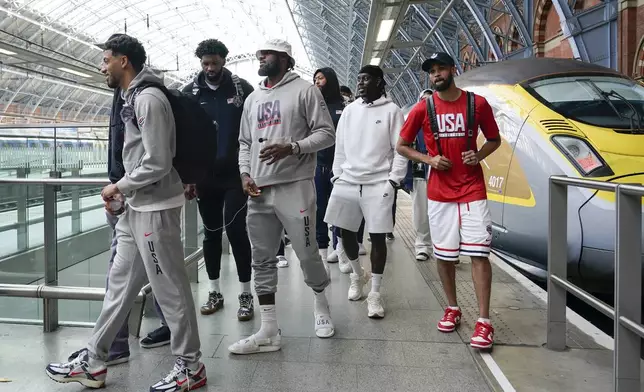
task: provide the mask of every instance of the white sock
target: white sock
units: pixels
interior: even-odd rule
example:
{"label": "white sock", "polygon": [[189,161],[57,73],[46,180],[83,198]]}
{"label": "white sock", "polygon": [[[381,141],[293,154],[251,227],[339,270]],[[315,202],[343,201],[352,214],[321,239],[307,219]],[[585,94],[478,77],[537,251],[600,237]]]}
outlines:
{"label": "white sock", "polygon": [[350,260],[351,266],[352,264],[353,272],[355,273],[359,276],[363,276],[364,272],[359,260],[359,258],[355,259],[357,260]]}
{"label": "white sock", "polygon": [[105,365],[105,361],[104,361],[94,358],[90,355],[88,355],[89,359],[88,363],[90,367],[90,368],[94,368],[98,367],[103,366]]}
{"label": "white sock", "polygon": [[243,293],[251,293],[251,282],[249,281],[247,282],[241,282],[242,292]]}
{"label": "white sock", "polygon": [[476,321],[480,322],[490,325],[491,325],[490,319],[484,318],[480,318]]}
{"label": "white sock", "polygon": [[276,309],[275,305],[260,305],[261,326],[259,331],[255,335],[259,338],[270,338],[276,336],[278,331],[278,325],[276,315]]}
{"label": "white sock", "polygon": [[210,292],[215,292],[219,293],[220,292],[219,279],[214,279],[216,280],[210,280]]}
{"label": "white sock", "polygon": [[379,293],[380,292],[381,282],[383,275],[384,274],[378,274],[372,273],[372,279],[371,292],[375,293]]}
{"label": "white sock", "polygon": [[449,309],[456,310],[460,310],[459,306],[448,306]]}
{"label": "white sock", "polygon": [[323,291],[319,293],[314,291],[314,312],[317,314],[328,314],[329,312],[329,307],[328,302],[325,291]]}

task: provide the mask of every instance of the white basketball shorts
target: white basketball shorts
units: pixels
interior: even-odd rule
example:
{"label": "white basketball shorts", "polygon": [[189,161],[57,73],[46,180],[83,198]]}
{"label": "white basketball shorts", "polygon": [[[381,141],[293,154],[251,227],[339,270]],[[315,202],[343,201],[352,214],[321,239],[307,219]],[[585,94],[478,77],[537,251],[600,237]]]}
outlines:
{"label": "white basketball shorts", "polygon": [[487,200],[481,200],[464,203],[447,203],[428,200],[428,214],[434,254],[437,259],[448,261],[458,261],[459,255],[481,257],[489,257],[492,237],[492,221],[490,212],[488,207]]}
{"label": "white basketball shorts", "polygon": [[393,232],[393,215],[392,210],[395,190],[389,181],[375,184],[355,185],[338,180],[334,183],[324,219],[328,224],[354,232],[358,231],[364,216],[365,222],[365,230],[369,233],[386,233]]}

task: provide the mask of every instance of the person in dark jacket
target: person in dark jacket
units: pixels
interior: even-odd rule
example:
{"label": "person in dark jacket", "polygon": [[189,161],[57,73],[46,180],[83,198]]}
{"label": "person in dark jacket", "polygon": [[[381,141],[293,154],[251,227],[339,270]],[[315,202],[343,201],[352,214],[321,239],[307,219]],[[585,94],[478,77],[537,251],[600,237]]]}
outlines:
{"label": "person in dark jacket", "polygon": [[[420,261],[424,261],[428,260],[432,250],[432,246],[427,207],[427,181],[429,174],[430,167],[426,164],[414,162],[409,159],[407,174],[403,182],[404,187],[411,192],[412,204],[412,222],[416,235],[414,246],[415,250],[416,260]],[[427,150],[422,133],[420,131],[411,147],[424,154],[427,154]],[[419,95],[419,101],[428,98],[432,93],[432,89],[426,89]]]}
{"label": "person in dark jacket", "polygon": [[[315,184],[317,196],[316,231],[316,239],[318,244],[320,255],[323,261],[327,261],[329,242],[329,230],[328,226],[324,221],[326,209],[332,188],[331,178],[333,177],[332,167],[335,151],[335,145],[317,152],[317,163],[315,177]],[[340,91],[340,85],[335,71],[329,67],[316,70],[313,77],[314,84],[320,89],[332,118],[334,126],[336,128],[345,105],[345,101]]]}
{"label": "person in dark jacket", "polygon": [[246,227],[247,197],[242,189],[238,163],[239,131],[244,102],[253,89],[248,82],[231,73],[225,66],[228,50],[223,43],[215,39],[208,39],[199,43],[195,52],[196,57],[200,59],[202,70],[191,83],[184,87],[183,92],[195,95],[202,107],[218,125],[216,160],[215,168],[208,182],[188,187],[187,194],[196,195],[205,230],[203,245],[205,263],[210,282],[209,299],[200,309],[201,314],[209,315],[223,308],[224,298],[220,291],[219,283],[222,251],[222,232],[225,230],[232,249],[241,286],[237,316],[240,321],[252,320],[254,313],[254,307],[250,284],[251,280],[251,249]]}

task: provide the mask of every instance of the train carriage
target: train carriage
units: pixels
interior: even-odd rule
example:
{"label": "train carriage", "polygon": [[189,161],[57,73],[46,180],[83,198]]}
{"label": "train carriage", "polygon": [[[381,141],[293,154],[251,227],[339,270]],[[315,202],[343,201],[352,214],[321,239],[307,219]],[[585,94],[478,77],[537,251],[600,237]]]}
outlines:
{"label": "train carriage", "polygon": [[[547,269],[549,181],[551,174],[622,183],[644,184],[644,86],[613,70],[593,64],[565,59],[530,58],[493,63],[467,72],[456,77],[457,86],[485,97],[493,108],[503,139],[502,146],[482,163],[493,220],[493,252],[503,259],[533,276],[545,278]],[[574,187],[568,187],[568,279],[588,290],[598,293],[613,293],[615,228],[616,222],[614,193]],[[484,143],[483,135],[479,134],[478,147]]]}

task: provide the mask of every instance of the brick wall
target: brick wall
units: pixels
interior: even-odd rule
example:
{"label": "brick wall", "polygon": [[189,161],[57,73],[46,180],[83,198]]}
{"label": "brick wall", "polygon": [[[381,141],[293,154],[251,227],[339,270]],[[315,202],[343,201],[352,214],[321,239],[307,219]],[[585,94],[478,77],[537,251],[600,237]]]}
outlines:
{"label": "brick wall", "polygon": [[644,0],[620,0],[620,8],[618,32],[619,70],[623,73],[638,78],[644,77]]}

